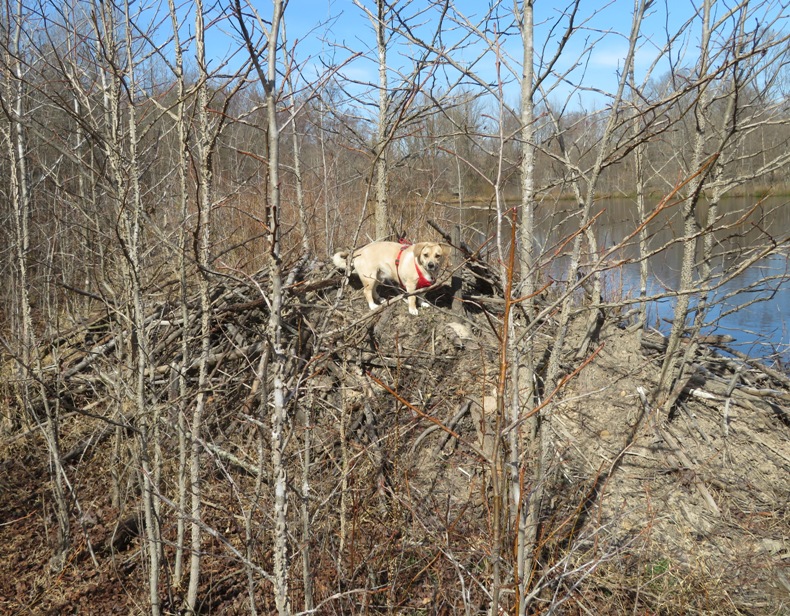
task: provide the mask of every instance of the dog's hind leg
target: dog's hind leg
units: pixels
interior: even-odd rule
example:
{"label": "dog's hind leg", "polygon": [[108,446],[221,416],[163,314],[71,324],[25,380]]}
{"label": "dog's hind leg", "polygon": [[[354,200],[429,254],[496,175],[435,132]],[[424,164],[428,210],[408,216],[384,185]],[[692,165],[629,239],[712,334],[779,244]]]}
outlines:
{"label": "dog's hind leg", "polygon": [[380,299],[376,289],[378,281],[374,278],[374,279],[365,278],[367,279],[362,279],[363,285],[363,292],[366,299],[371,310],[377,309]]}

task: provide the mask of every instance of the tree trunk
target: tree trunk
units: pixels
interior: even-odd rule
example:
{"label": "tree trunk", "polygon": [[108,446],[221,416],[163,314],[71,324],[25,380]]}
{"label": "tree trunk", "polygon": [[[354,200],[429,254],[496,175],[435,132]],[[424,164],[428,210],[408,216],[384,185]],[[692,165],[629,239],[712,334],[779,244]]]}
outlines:
{"label": "tree trunk", "polygon": [[184,564],[187,510],[189,445],[187,437],[186,413],[188,406],[188,393],[186,375],[186,368],[191,362],[186,325],[189,321],[187,255],[188,237],[188,214],[189,196],[187,190],[188,123],[185,114],[185,90],[182,49],[179,33],[179,20],[174,0],[167,0],[173,29],[175,61],[176,94],[177,100],[173,113],[173,119],[176,124],[178,149],[176,162],[177,184],[177,197],[180,204],[179,215],[177,273],[179,285],[181,316],[184,332],[181,338],[181,356],[179,364],[173,371],[173,377],[177,382],[178,477],[177,482],[177,529],[172,587],[180,589],[184,575]]}
{"label": "tree trunk", "polygon": [[388,169],[387,154],[389,103],[387,68],[387,6],[385,0],[376,0],[377,8],[377,17],[374,22],[376,34],[379,63],[379,101],[375,156],[376,192],[375,224],[376,240],[385,240],[389,234],[388,225],[389,221],[388,202]]}
{"label": "tree trunk", "polygon": [[201,472],[201,439],[203,418],[208,392],[208,365],[211,341],[211,304],[209,279],[211,223],[211,198],[213,181],[211,159],[211,140],[208,115],[208,91],[205,49],[205,30],[202,0],[197,0],[195,7],[195,22],[196,62],[199,73],[199,84],[197,88],[196,113],[197,153],[197,193],[199,218],[196,233],[197,241],[198,291],[200,299],[201,347],[198,372],[198,392],[191,420],[190,484],[191,498],[191,549],[189,582],[187,593],[187,607],[191,614],[196,613],[200,580],[202,507]]}
{"label": "tree trunk", "polygon": [[[532,410],[535,402],[534,346],[532,336],[518,336],[514,330],[508,339],[513,348],[510,358],[513,373],[509,423],[515,427],[511,431],[511,477],[515,523],[515,559],[516,605],[519,616],[526,614],[527,602],[523,600],[528,591],[531,571],[534,567],[543,486],[542,467],[540,463],[543,437],[537,414],[533,415],[522,428],[519,421],[521,414]],[[530,322],[535,318],[534,297],[536,285],[534,268],[535,180],[535,162],[536,154],[534,118],[534,0],[524,0],[516,16],[520,31],[522,46],[521,108],[521,139],[522,143],[521,174],[521,199],[519,229],[519,258],[520,278],[519,295],[529,298],[524,303],[525,316]],[[532,440],[533,465],[531,495],[524,494],[523,478],[526,474],[523,465],[527,462],[518,459],[519,452],[525,450],[529,443],[522,443],[522,431]]]}
{"label": "tree trunk", "polygon": [[694,106],[695,126],[693,159],[690,173],[694,175],[689,191],[683,202],[682,211],[684,240],[677,300],[675,305],[673,322],[658,384],[655,390],[653,402],[662,405],[674,403],[670,395],[674,383],[680,375],[681,368],[678,354],[681,341],[685,331],[693,289],[696,285],[694,278],[698,236],[698,224],[696,220],[696,212],[709,166],[703,169],[708,125],[707,109],[709,81],[703,78],[708,73],[709,63],[708,57],[711,31],[711,0],[704,0],[702,10],[702,26],[700,47],[701,51],[697,75],[701,79],[697,99]]}

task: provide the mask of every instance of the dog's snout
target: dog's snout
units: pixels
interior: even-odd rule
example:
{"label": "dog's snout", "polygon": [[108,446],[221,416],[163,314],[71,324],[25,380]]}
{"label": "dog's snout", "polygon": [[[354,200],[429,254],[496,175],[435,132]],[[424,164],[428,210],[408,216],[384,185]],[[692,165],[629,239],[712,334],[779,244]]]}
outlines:
{"label": "dog's snout", "polygon": [[437,268],[437,263],[433,261],[428,261],[426,264],[426,268],[431,271],[432,271]]}

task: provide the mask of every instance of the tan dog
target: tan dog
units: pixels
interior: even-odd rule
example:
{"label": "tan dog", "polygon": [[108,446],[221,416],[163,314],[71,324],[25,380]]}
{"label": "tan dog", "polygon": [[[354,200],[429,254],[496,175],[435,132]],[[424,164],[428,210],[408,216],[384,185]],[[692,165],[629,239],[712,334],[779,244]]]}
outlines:
{"label": "tan dog", "polygon": [[[387,241],[379,241],[367,245],[353,252],[351,259],[352,268],[358,275],[363,285],[363,292],[371,310],[376,308],[380,299],[377,293],[377,285],[384,280],[396,281],[410,294],[418,289],[425,288],[433,284],[445,258],[449,252],[449,246],[432,242],[423,242],[411,245]],[[338,269],[346,270],[349,252],[337,252],[333,257],[333,263]],[[408,299],[409,311],[412,315],[417,315],[416,296],[410,295]]]}

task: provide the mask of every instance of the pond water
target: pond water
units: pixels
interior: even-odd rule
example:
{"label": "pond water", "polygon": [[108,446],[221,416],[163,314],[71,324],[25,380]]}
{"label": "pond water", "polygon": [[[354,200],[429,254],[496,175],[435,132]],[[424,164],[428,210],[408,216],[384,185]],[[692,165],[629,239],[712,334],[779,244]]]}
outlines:
{"label": "pond water", "polygon": [[[736,340],[731,346],[754,357],[777,358],[790,363],[790,247],[786,243],[782,249],[754,262],[735,275],[735,271],[773,242],[787,241],[790,234],[790,199],[773,197],[761,201],[756,198],[731,198],[721,202],[719,219],[714,236],[716,241],[713,275],[717,284],[711,295],[711,306],[706,318],[706,333],[728,334]],[[606,260],[608,266],[604,278],[604,297],[608,302],[623,297],[635,298],[639,296],[640,278],[636,238],[623,242],[639,226],[635,202],[628,199],[604,199],[596,204],[599,214],[594,227],[602,254],[616,247]],[[678,290],[682,250],[682,220],[678,203],[663,210],[648,226],[648,250],[656,254],[648,258],[648,295],[656,298],[649,303],[648,314],[649,324],[666,332],[673,315],[674,297],[655,297]],[[541,255],[557,255],[547,260],[542,276],[564,281],[570,244],[558,251],[564,240],[577,229],[572,203],[563,202],[539,207],[536,216],[536,243]],[[464,220],[465,237],[471,246],[478,246],[494,234],[495,216],[485,208],[461,213],[447,211],[448,219]],[[594,260],[588,255],[582,260],[590,264]]]}

